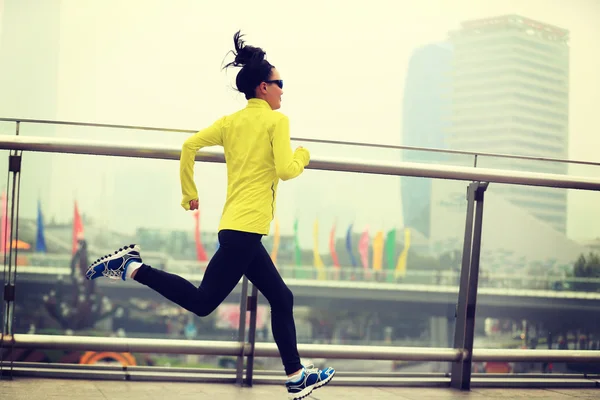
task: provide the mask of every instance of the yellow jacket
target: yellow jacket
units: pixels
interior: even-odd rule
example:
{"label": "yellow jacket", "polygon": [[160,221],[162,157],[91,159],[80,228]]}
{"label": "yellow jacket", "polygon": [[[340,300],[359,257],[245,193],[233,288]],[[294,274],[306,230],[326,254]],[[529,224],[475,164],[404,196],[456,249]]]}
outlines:
{"label": "yellow jacket", "polygon": [[211,126],[191,136],[183,143],[180,161],[180,175],[183,199],[181,205],[188,211],[190,201],[199,198],[193,177],[195,156],[198,150],[204,147],[219,145],[223,147],[226,161],[228,182],[227,196],[218,230],[228,229],[261,234],[265,235],[269,233],[270,224],[275,215],[277,186],[280,179],[284,181],[299,176],[309,163],[310,157],[309,151],[303,148],[292,151],[290,142],[289,119],[284,115],[271,109],[266,101],[254,98],[249,100],[245,108],[233,114],[221,118]]}

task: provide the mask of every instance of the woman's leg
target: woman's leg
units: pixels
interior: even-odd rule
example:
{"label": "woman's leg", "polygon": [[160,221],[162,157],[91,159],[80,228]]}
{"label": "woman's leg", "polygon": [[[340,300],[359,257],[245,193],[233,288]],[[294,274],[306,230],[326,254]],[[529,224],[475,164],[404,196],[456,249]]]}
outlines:
{"label": "woman's leg", "polygon": [[233,290],[242,276],[259,253],[261,247],[261,235],[236,231],[225,230],[218,233],[220,246],[208,265],[201,283],[198,288],[185,279],[177,275],[153,268],[145,264],[138,269],[134,276],[135,280],[151,288],[170,300],[188,310],[202,317],[206,316],[213,312]]}
{"label": "woman's leg", "polygon": [[263,294],[270,304],[271,308],[271,322],[273,335],[278,348],[287,375],[293,374],[302,369],[300,358],[297,347],[297,341],[295,324],[293,314],[293,294],[284,282],[263,245],[260,244],[257,254],[245,273],[248,278],[258,289]]}

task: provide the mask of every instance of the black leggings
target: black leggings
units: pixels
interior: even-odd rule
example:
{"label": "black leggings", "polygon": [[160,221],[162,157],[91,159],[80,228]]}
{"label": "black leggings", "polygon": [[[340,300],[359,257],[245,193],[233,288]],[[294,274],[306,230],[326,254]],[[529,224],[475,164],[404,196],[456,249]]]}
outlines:
{"label": "black leggings", "polygon": [[196,288],[192,283],[177,275],[158,270],[144,264],[136,271],[135,280],[151,288],[170,300],[201,317],[208,316],[218,307],[237,285],[243,274],[252,282],[270,303],[272,331],[287,375],[294,373],[302,368],[297,347],[296,331],[293,315],[293,294],[283,281],[261,241],[262,235],[232,230],[221,230],[219,234],[219,248],[209,263],[200,286]]}

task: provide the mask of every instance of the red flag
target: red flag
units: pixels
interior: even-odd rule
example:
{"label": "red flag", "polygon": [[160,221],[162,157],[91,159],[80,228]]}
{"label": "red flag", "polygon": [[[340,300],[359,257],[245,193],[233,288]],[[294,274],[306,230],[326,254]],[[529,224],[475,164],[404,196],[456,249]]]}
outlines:
{"label": "red flag", "polygon": [[74,210],[73,224],[72,241],[72,255],[77,251],[77,244],[79,240],[84,238],[84,229],[83,224],[78,208],[77,201],[75,201]]}
{"label": "red flag", "polygon": [[8,213],[8,208],[6,192],[3,191],[1,201],[2,211],[2,215],[0,223],[0,252],[4,253],[11,248],[9,242],[11,237],[10,220]]}
{"label": "red flag", "polygon": [[197,260],[203,262],[208,260],[205,250],[201,242],[200,229],[200,218],[199,210],[195,210],[193,213],[195,220],[195,239],[197,254]]}
{"label": "red flag", "polygon": [[360,238],[358,247],[360,256],[361,256],[361,261],[364,269],[367,270],[369,269],[369,263],[368,259],[369,251],[369,238],[368,227],[363,233]]}
{"label": "red flag", "polygon": [[336,224],[334,223],[330,233],[330,238],[329,243],[330,251],[334,267],[339,268],[340,266],[338,258],[335,247],[335,232]]}

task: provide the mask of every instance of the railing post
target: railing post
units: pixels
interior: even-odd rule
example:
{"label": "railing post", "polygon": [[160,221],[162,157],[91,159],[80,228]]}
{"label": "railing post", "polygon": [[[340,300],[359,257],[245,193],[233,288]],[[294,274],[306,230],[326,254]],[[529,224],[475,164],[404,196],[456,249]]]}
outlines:
{"label": "railing post", "polygon": [[471,378],[472,356],[474,333],[476,302],[478,282],[483,214],[484,193],[488,186],[488,182],[473,182],[467,188],[467,210],[460,282],[454,340],[454,348],[463,349],[465,354],[465,358],[452,363],[451,378],[451,387],[463,390],[470,390]]}
{"label": "railing post", "polygon": [[[14,329],[13,325],[15,305],[18,247],[11,244],[17,242],[19,237],[19,209],[22,151],[16,150],[12,150],[9,157],[7,184],[7,196],[11,197],[6,199],[6,208],[0,211],[4,215],[7,222],[9,217],[11,221],[0,227],[3,240],[2,247],[4,250],[3,261],[4,261],[2,289],[3,309],[1,321],[2,325],[0,329],[0,378],[12,378],[13,357],[11,353],[14,348]],[[3,356],[6,353],[11,361],[8,376],[3,369],[4,361]],[[7,352],[4,348],[5,337],[11,337]],[[16,136],[19,132],[20,122],[17,122],[16,129]]]}
{"label": "railing post", "polygon": [[243,383],[244,356],[246,340],[245,339],[246,316],[247,304],[248,282],[247,276],[244,276],[242,282],[242,288],[240,302],[239,331],[238,329],[238,343],[242,343],[242,349],[240,354],[238,355],[236,367],[236,384],[242,387]]}
{"label": "railing post", "polygon": [[250,352],[247,357],[246,376],[246,386],[252,387],[253,383],[253,375],[254,359],[256,336],[257,315],[258,299],[258,288],[253,284],[251,294],[247,301],[248,307],[247,307],[250,312],[250,322],[248,336],[248,343],[250,348]]}

